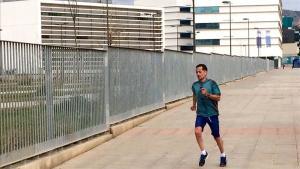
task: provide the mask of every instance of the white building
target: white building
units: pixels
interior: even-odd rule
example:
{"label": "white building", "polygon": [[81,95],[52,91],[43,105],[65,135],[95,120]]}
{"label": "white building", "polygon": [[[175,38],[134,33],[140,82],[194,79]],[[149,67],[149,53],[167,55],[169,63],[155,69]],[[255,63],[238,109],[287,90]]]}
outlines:
{"label": "white building", "polygon": [[[195,5],[196,51],[199,52],[209,53],[230,54],[239,56],[262,57],[282,57],[282,49],[281,45],[282,41],[281,25],[282,5],[281,0],[254,0],[250,1],[246,0],[231,0],[230,3],[223,3],[223,0],[205,0],[197,1],[195,0]],[[180,25],[180,21],[186,18],[192,18],[192,0],[168,0],[157,3],[152,3],[152,0],[135,0],[135,5],[139,5],[161,7],[165,7],[165,26],[166,48],[174,48],[174,44],[176,44],[176,32],[174,25]],[[187,43],[186,39],[179,39],[179,45],[189,44],[193,44],[191,38]],[[257,35],[259,34],[261,38],[261,48],[257,48]],[[189,6],[191,13],[183,13],[179,11],[188,11]],[[249,22],[249,37],[248,34],[248,20]],[[231,33],[231,46],[230,43],[230,31]],[[180,27],[180,31],[184,27]],[[188,31],[192,31],[191,27]],[[189,24],[192,25],[192,20]],[[193,37],[192,32],[190,37]]]}
{"label": "white building", "polygon": [[165,15],[164,21],[165,23],[165,48],[168,49],[186,51],[193,51],[193,29],[192,24],[193,26],[192,4],[192,0],[164,0],[154,4],[152,0],[134,0],[134,5],[139,6],[164,7]]}
{"label": "white building", "polygon": [[[163,37],[163,8],[139,7],[135,7],[123,5],[109,5],[108,11],[104,3],[92,3],[68,1],[46,0],[27,0],[25,1],[1,2],[1,10],[0,27],[2,30],[0,36],[1,40],[15,41],[31,43],[35,43],[62,46],[67,46],[102,49],[107,45],[142,49],[149,50],[161,50],[164,48]],[[107,18],[107,13],[108,12],[108,21]],[[73,20],[75,18],[75,25]]]}
{"label": "white building", "polygon": [[[196,1],[195,7],[196,19],[196,50],[200,52],[212,53],[230,54],[230,45],[232,55],[256,57],[276,57],[274,58],[282,57],[282,31],[281,27],[282,23],[282,7],[281,0],[254,0],[250,1],[246,0],[233,0],[223,3],[222,0],[202,0],[200,1]],[[261,37],[261,47],[257,48],[257,36]],[[248,34],[248,20],[249,22],[249,37]],[[231,46],[230,43],[230,30],[231,32]],[[249,53],[248,50],[248,37],[249,39]]]}

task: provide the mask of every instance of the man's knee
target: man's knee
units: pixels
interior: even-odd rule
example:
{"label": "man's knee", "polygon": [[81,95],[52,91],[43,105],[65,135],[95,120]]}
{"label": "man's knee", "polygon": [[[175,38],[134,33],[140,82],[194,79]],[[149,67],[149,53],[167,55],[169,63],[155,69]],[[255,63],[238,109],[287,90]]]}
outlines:
{"label": "man's knee", "polygon": [[195,127],[195,135],[198,136],[202,136],[202,128],[201,127],[197,127],[196,129]]}

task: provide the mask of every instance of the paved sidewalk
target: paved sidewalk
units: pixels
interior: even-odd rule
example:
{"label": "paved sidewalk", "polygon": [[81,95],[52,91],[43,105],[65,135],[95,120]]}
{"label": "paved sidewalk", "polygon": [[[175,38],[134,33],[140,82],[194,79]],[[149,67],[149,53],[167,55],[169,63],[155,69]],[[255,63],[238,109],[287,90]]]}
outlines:
{"label": "paved sidewalk", "polygon": [[[225,145],[225,150],[228,156],[228,169],[294,169],[299,168],[300,148],[300,69],[293,69],[287,68],[284,70],[276,70],[266,73],[261,73],[254,77],[249,77],[243,80],[232,82],[226,85],[221,86],[222,95],[222,99],[220,103],[220,112],[221,134],[223,137]],[[108,142],[57,167],[57,169],[198,169],[199,150],[194,137],[194,122],[195,114],[189,110],[191,102],[185,104],[170,110]],[[205,127],[205,137],[206,149],[210,155],[204,167],[206,169],[213,169],[218,168],[219,158],[219,151],[213,139],[210,135],[210,131],[208,126]]]}

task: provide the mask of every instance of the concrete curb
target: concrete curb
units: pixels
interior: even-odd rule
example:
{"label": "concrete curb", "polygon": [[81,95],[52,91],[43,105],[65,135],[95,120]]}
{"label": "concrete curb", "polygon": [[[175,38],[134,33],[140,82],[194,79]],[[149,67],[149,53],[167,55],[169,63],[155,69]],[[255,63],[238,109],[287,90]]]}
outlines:
{"label": "concrete curb", "polygon": [[114,136],[112,137],[116,137],[133,128],[149,120],[165,111],[169,110],[173,108],[183,104],[192,100],[192,97],[188,97],[171,103],[166,104],[166,109],[163,109],[149,113],[139,116],[124,122],[122,122],[119,124],[118,124],[111,126],[110,131],[110,133]]}
{"label": "concrete curb", "polygon": [[110,134],[106,134],[90,140],[84,143],[69,147],[69,148],[62,150],[58,150],[58,152],[54,152],[50,154],[35,160],[31,161],[32,162],[24,161],[22,165],[21,163],[19,166],[12,166],[12,168],[23,169],[50,169],[55,167],[77,156],[86,152],[111,139],[112,139],[112,135]]}
{"label": "concrete curb", "polygon": [[110,132],[114,138],[137,126],[149,120],[167,110],[165,109],[161,109],[163,110],[154,111],[154,112],[139,116],[122,123],[111,126],[110,131]]}
{"label": "concrete curb", "polygon": [[173,108],[183,104],[187,102],[192,101],[192,97],[188,97],[186,98],[185,98],[181,100],[170,103],[167,103],[166,106],[166,110],[169,110]]}
{"label": "concrete curb", "polygon": [[64,149],[63,148],[49,153],[41,156],[45,156],[43,157],[33,158],[33,160],[25,160],[14,165],[8,166],[9,168],[26,169],[50,169],[55,167],[71,159],[92,149],[116,137],[137,126],[151,119],[168,110],[183,104],[193,99],[190,97],[181,100],[166,104],[165,108],[150,112],[133,118],[119,124],[113,125],[110,128],[110,134],[105,134],[91,139],[85,142],[76,145],[72,145]]}

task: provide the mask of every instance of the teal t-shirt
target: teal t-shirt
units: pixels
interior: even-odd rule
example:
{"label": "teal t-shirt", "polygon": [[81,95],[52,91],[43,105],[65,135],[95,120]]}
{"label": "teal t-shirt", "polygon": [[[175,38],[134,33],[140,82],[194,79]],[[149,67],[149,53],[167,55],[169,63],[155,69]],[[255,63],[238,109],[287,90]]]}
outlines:
{"label": "teal t-shirt", "polygon": [[205,82],[197,81],[193,83],[192,88],[193,94],[196,96],[197,100],[197,115],[208,117],[219,114],[218,107],[218,102],[210,99],[201,93],[201,88],[205,88],[209,94],[220,95],[221,95],[220,89],[219,88],[216,82],[210,79],[207,79]]}

